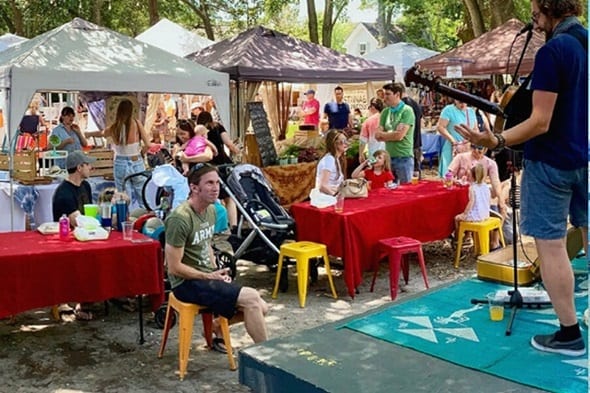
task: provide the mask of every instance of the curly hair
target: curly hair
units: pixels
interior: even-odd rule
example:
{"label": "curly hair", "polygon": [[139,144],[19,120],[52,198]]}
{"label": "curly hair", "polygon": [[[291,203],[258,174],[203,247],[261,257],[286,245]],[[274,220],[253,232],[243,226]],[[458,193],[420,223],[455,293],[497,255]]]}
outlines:
{"label": "curly hair", "polygon": [[582,4],[580,0],[536,0],[540,10],[542,13],[556,19],[560,19],[569,16],[580,16],[582,13]]}

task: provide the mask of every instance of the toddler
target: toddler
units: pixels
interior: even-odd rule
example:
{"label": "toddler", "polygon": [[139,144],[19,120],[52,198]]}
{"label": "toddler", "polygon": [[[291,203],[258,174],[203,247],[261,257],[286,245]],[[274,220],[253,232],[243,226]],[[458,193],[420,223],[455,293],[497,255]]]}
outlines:
{"label": "toddler", "polygon": [[471,168],[472,182],[469,189],[469,200],[463,213],[459,214],[455,217],[455,232],[457,233],[460,221],[469,221],[471,222],[482,221],[489,218],[489,210],[491,195],[488,185],[483,181],[485,177],[485,170],[482,164],[478,164]]}
{"label": "toddler", "polygon": [[[184,149],[184,152],[187,157],[191,157],[203,153],[206,149],[208,145],[211,148],[213,152],[217,152],[215,145],[207,139],[208,129],[203,125],[197,125],[195,128],[195,136],[188,140]],[[183,170],[183,175],[187,175],[189,170],[189,163],[182,162],[182,166]]]}
{"label": "toddler", "polygon": [[369,159],[364,161],[355,169],[351,175],[352,178],[364,178],[371,183],[370,184],[371,189],[375,189],[387,187],[391,187],[393,184],[394,176],[391,170],[390,157],[387,151],[383,150],[378,150],[373,153],[373,160]]}

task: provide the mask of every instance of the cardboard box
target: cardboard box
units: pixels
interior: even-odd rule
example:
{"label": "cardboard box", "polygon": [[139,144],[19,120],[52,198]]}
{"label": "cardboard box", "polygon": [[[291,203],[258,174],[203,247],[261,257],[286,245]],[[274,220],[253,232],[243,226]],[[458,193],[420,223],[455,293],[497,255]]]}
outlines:
{"label": "cardboard box", "polygon": [[[37,156],[35,151],[24,151],[20,152],[15,152],[12,157],[13,163],[13,178],[17,180],[33,181],[37,176],[37,166],[36,164]],[[11,156],[7,153],[0,153],[0,170],[7,171],[9,170]]]}

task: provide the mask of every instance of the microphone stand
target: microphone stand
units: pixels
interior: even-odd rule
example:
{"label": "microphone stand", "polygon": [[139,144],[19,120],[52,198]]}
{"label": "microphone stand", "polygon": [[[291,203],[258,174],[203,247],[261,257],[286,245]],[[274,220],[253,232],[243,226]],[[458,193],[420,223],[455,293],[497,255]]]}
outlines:
{"label": "microphone stand", "polygon": [[[505,333],[506,336],[510,336],[512,331],[512,326],[518,309],[524,306],[531,307],[551,306],[551,301],[524,301],[523,297],[518,288],[518,260],[517,249],[518,245],[517,222],[517,212],[520,206],[520,194],[519,187],[516,180],[516,151],[510,148],[510,153],[512,161],[507,162],[511,175],[510,203],[513,209],[512,218],[513,231],[512,236],[513,260],[513,277],[514,285],[513,289],[508,291],[509,300],[504,302],[504,306],[509,306],[511,311]],[[528,30],[526,40],[514,73],[512,79],[512,84],[516,79],[521,63],[533,33],[532,30]],[[475,299],[471,299],[471,304],[476,304],[487,303],[487,300]]]}
{"label": "microphone stand", "polygon": [[[517,77],[518,73],[520,67],[525,54],[526,50],[531,39],[533,34],[533,30],[531,28],[529,31],[528,29],[522,52],[521,53],[516,67],[511,80],[511,85],[514,85]],[[515,41],[518,36],[518,34],[516,38],[515,36]],[[507,65],[508,63],[509,65],[509,59],[508,61]]]}

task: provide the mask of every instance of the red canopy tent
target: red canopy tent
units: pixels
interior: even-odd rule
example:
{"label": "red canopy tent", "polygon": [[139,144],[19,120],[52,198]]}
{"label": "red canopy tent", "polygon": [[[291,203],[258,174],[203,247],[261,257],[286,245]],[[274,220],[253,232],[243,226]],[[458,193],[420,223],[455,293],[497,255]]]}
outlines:
{"label": "red canopy tent", "polygon": [[[416,62],[421,68],[430,70],[436,75],[444,77],[447,73],[447,66],[461,66],[463,77],[479,75],[504,74],[512,74],[516,68],[525,42],[526,34],[518,36],[510,52],[510,47],[513,41],[525,24],[517,19],[511,19],[502,25],[468,42],[461,46],[444,53]],[[534,32],[523,58],[519,73],[521,75],[530,73],[533,67],[536,51],[546,42],[542,33]],[[511,58],[508,60],[509,52]]]}

